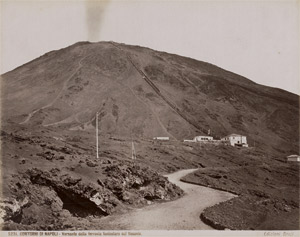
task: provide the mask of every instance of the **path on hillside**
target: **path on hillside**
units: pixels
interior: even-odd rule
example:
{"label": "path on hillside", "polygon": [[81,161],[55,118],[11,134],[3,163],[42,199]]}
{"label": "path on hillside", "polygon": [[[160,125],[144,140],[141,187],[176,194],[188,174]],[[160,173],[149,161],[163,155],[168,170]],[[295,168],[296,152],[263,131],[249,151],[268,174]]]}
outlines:
{"label": "path on hillside", "polygon": [[164,203],[150,205],[146,207],[128,212],[124,214],[113,216],[109,216],[101,219],[101,224],[103,223],[109,229],[146,230],[208,230],[213,228],[203,223],[200,219],[200,215],[203,210],[220,202],[224,202],[236,196],[234,194],[197,185],[190,184],[180,181],[180,178],[198,169],[189,169],[187,170],[183,170],[167,175],[169,181],[177,185],[184,190],[185,194],[183,197],[176,200]]}
{"label": "path on hillside", "polygon": [[88,55],[84,57],[78,62],[78,66],[77,66],[72,74],[67,78],[63,84],[63,85],[56,97],[48,104],[42,107],[35,110],[28,114],[25,120],[19,123],[20,124],[24,124],[28,122],[34,115],[35,114],[40,111],[47,108],[51,107],[60,97],[63,93],[64,92],[66,91],[68,82],[72,79],[75,74],[83,67],[82,63],[84,59],[85,59],[90,55]]}

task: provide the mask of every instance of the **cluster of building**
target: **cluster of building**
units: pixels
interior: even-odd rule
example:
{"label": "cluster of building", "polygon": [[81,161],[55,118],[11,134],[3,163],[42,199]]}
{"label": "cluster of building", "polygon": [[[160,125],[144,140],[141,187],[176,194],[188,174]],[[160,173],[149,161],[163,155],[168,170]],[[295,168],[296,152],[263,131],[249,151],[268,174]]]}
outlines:
{"label": "cluster of building", "polygon": [[[241,135],[237,134],[231,134],[229,135],[224,137],[219,140],[215,140],[212,136],[206,136],[208,135],[202,136],[197,136],[193,138],[195,139],[189,140],[184,140],[184,142],[197,142],[204,143],[223,144],[227,144],[233,146],[244,147],[248,147],[247,140],[246,136]],[[287,158],[287,162],[300,162],[300,156],[298,155],[290,155],[285,158]],[[159,141],[168,141],[171,139],[168,137],[155,137],[152,139]]]}
{"label": "cluster of building", "polygon": [[[241,135],[237,134],[231,134],[229,135],[224,137],[219,140],[215,140],[212,136],[206,136],[208,135],[202,136],[197,136],[193,138],[195,139],[189,140],[184,140],[184,142],[195,142],[210,143],[221,144],[223,143],[231,145],[231,146],[248,147],[247,140],[246,136]],[[298,155],[290,155],[286,157],[288,162],[300,162],[300,156]],[[168,141],[171,139],[168,137],[155,137],[152,139],[159,141]]]}
{"label": "cluster of building", "polygon": [[[202,142],[207,143],[205,142],[215,143],[219,143],[221,142],[229,144],[232,146],[248,147],[247,140],[246,136],[235,134],[231,134],[229,135],[224,137],[219,140],[215,140],[212,136],[197,136],[192,140],[184,140],[184,142]],[[154,137],[153,139],[155,140],[164,141],[169,141],[169,137]]]}
{"label": "cluster of building", "polygon": [[221,141],[222,141],[231,145],[232,146],[248,147],[247,140],[246,136],[241,135],[237,134],[231,134],[229,135],[224,137],[219,140],[215,140],[212,136],[197,136],[192,140],[184,140],[184,142],[214,142],[218,143]]}

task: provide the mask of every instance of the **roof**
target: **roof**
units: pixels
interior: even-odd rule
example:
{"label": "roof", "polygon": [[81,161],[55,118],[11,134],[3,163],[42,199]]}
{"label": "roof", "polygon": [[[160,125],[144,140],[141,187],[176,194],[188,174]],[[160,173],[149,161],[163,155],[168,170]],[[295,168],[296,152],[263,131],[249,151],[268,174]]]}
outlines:
{"label": "roof", "polygon": [[287,158],[296,158],[300,157],[299,155],[291,155],[287,156]]}
{"label": "roof", "polygon": [[194,137],[212,137],[214,136],[206,135],[199,135],[197,136]]}
{"label": "roof", "polygon": [[243,135],[235,134],[232,134],[228,135],[222,138],[231,137],[242,137],[240,136],[246,137]]}

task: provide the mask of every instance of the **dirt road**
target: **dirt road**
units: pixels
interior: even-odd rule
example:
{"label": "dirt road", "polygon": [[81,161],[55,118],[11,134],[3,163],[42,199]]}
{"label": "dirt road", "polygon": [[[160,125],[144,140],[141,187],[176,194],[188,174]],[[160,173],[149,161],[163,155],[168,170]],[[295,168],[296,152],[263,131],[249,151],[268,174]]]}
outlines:
{"label": "dirt road", "polygon": [[183,197],[177,200],[160,204],[154,204],[140,209],[134,210],[122,215],[105,217],[100,220],[107,224],[107,229],[114,229],[147,230],[208,230],[213,228],[203,223],[199,218],[200,214],[205,208],[227,200],[234,197],[235,195],[226,192],[220,191],[205,187],[186,183],[180,181],[180,178],[196,170],[197,169],[191,169],[187,170],[183,170],[167,175],[170,182],[174,183],[184,190],[185,194]]}

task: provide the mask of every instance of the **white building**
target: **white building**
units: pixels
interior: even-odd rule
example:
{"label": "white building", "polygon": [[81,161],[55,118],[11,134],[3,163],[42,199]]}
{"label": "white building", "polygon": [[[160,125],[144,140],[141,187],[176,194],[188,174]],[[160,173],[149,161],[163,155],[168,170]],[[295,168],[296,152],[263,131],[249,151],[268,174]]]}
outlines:
{"label": "white building", "polygon": [[237,146],[248,147],[247,140],[246,136],[235,134],[231,134],[225,137],[221,138],[221,140],[225,141],[229,141],[231,146]]}
{"label": "white building", "polygon": [[154,137],[153,140],[167,141],[169,141],[169,137]]}
{"label": "white building", "polygon": [[195,142],[208,141],[212,141],[213,139],[213,137],[211,136],[197,136],[192,140]]}
{"label": "white building", "polygon": [[291,156],[287,156],[287,161],[293,161],[300,162],[300,156],[298,155],[289,155]]}
{"label": "white building", "polygon": [[184,142],[194,142],[196,141],[192,140],[184,139]]}

